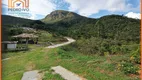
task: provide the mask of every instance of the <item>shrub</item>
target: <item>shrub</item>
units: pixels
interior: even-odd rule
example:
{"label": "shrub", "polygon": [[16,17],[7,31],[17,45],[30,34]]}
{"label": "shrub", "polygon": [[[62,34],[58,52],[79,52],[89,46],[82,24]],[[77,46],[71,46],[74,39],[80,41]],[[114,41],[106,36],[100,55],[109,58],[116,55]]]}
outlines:
{"label": "shrub", "polygon": [[134,64],[129,61],[122,61],[121,64],[121,70],[126,74],[138,74],[139,67],[135,66]]}
{"label": "shrub", "polygon": [[58,56],[59,54],[60,58],[65,59],[70,59],[74,56],[72,54],[61,49],[58,51]]}
{"label": "shrub", "polygon": [[72,44],[60,47],[62,48],[60,49],[63,49],[65,51],[74,51],[76,49],[72,46],[74,46],[73,42]]}
{"label": "shrub", "polygon": [[134,63],[140,64],[140,47],[137,47],[139,48],[134,51],[132,51],[130,60],[133,62],[136,62]]}
{"label": "shrub", "polygon": [[120,53],[120,46],[114,45],[113,44],[110,48],[111,52],[111,54]]}
{"label": "shrub", "polygon": [[124,45],[123,44],[120,48],[121,53],[125,54],[130,52],[128,46]]}

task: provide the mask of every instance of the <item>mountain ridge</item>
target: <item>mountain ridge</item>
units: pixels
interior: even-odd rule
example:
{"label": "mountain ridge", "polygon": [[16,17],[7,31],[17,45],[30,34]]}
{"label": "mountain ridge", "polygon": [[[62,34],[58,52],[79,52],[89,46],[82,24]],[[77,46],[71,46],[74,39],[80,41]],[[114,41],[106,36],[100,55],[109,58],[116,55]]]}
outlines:
{"label": "mountain ridge", "polygon": [[46,23],[50,23],[57,22],[64,19],[70,19],[68,18],[72,19],[81,18],[85,18],[85,17],[73,12],[61,10],[56,10],[52,12],[45,17],[46,18],[41,19],[42,22]]}
{"label": "mountain ridge", "polygon": [[[27,23],[28,20],[23,20],[23,22],[21,23],[22,18],[19,19],[15,18],[17,20],[14,20],[14,16],[13,19],[13,21],[18,21],[17,22],[13,22],[13,25],[15,25],[15,23],[21,24],[23,26],[25,26],[33,28],[47,30],[53,32],[57,34],[60,34],[65,36],[69,36],[75,38],[75,39],[83,37],[86,38],[94,37],[109,38],[121,40],[129,40],[129,41],[134,39],[138,40],[140,38],[139,36],[140,30],[139,32],[140,26],[140,20],[136,19],[128,18],[124,16],[120,15],[107,15],[97,19],[84,17],[85,16],[80,16],[79,14],[67,11],[59,10],[55,10],[57,11],[54,11],[49,14],[43,19],[36,21],[38,20],[34,20],[30,21]],[[2,21],[6,23],[12,21],[5,18],[6,19]]]}

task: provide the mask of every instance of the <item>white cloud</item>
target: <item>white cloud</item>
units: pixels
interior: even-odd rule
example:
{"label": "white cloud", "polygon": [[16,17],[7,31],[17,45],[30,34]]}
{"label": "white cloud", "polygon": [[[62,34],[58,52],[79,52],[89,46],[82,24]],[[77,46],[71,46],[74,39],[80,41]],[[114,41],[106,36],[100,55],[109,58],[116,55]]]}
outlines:
{"label": "white cloud", "polygon": [[2,4],[8,5],[8,0],[2,0]]}
{"label": "white cloud", "polygon": [[127,1],[124,0],[65,0],[66,2],[70,4],[69,9],[71,11],[78,11],[78,13],[85,16],[89,16],[93,14],[97,13],[101,10],[105,10],[113,12],[118,11],[129,11],[132,7],[132,5],[125,2]]}
{"label": "white cloud", "polygon": [[141,19],[141,17],[140,13],[128,12],[125,16],[129,17],[130,18]]}
{"label": "white cloud", "polygon": [[[51,0],[28,0],[30,1],[29,4],[29,11],[30,9],[29,13],[33,16],[30,17],[30,19],[35,19],[36,18],[36,14],[45,15],[46,15],[55,10],[56,9],[56,5],[53,3],[49,1]],[[2,4],[8,5],[8,0],[2,0]],[[7,11],[7,13],[8,13],[8,12]]]}
{"label": "white cloud", "polygon": [[29,0],[30,2],[30,7],[29,8],[31,12],[42,15],[46,15],[50,13],[51,12],[56,9],[56,5],[52,3],[48,0]]}

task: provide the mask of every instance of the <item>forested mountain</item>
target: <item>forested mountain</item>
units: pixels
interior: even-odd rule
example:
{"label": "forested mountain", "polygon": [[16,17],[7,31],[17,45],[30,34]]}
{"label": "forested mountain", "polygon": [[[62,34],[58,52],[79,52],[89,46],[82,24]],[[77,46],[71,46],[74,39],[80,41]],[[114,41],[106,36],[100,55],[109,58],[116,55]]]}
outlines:
{"label": "forested mountain", "polygon": [[96,37],[108,39],[108,38],[111,39],[116,40],[139,41],[140,37],[139,35],[140,33],[140,20],[130,18],[124,17],[126,16],[114,15],[110,15],[104,16],[98,19],[87,18],[79,15],[75,13],[71,12],[64,11],[58,10],[57,10],[48,15],[43,19],[41,21],[45,23],[47,29],[64,35],[73,37],[74,38],[82,38],[80,37],[87,38]]}
{"label": "forested mountain", "polygon": [[[122,61],[123,62],[125,62],[122,71],[125,71],[125,73],[129,73],[136,74],[138,69],[136,65],[140,64],[140,21],[141,20],[137,19],[128,18],[122,15],[107,15],[97,19],[95,19],[84,17],[72,12],[57,10],[58,11],[53,11],[52,13],[48,15],[43,19],[41,21],[46,24],[44,25],[46,26],[42,27],[43,29],[48,30],[57,34],[58,34],[71,37],[77,40],[76,43],[74,43],[68,46],[62,48],[63,50],[68,51],[73,51],[75,50],[85,54],[90,55],[95,54],[103,56],[108,55],[129,55],[130,59],[129,59]],[[130,67],[136,67],[134,68],[130,70],[129,71]],[[121,64],[121,60],[119,61]]]}
{"label": "forested mountain", "polygon": [[139,33],[140,35],[140,20],[136,19],[128,18],[124,16],[116,15],[107,15],[102,17],[98,19],[89,18],[81,16],[73,12],[70,12],[61,10],[57,10],[52,12],[43,19],[41,20],[32,21],[34,20],[25,19],[9,16],[3,15],[2,18],[2,25],[9,25],[13,26],[18,24],[19,26],[30,27],[38,29],[42,29],[54,32],[55,33],[63,35],[72,37],[77,39],[82,38],[86,38],[97,37],[107,39],[119,40],[132,41],[136,41],[138,42],[140,38]]}
{"label": "forested mountain", "polygon": [[[139,62],[139,52],[140,34],[140,20],[136,19],[128,18],[124,16],[120,15],[107,15],[97,19],[90,18],[84,17],[72,12],[62,11],[61,10],[59,11],[57,10],[48,15],[43,19],[41,21],[46,24],[45,25],[43,28],[43,29],[51,31],[57,34],[61,34],[62,35],[71,37],[77,40],[77,42],[71,46],[73,47],[82,53],[89,54],[98,54],[103,55],[107,53],[108,54],[117,54],[122,53],[126,54],[126,53],[130,54],[134,53],[137,55],[136,58]],[[73,16],[68,17],[68,14],[70,14]]]}

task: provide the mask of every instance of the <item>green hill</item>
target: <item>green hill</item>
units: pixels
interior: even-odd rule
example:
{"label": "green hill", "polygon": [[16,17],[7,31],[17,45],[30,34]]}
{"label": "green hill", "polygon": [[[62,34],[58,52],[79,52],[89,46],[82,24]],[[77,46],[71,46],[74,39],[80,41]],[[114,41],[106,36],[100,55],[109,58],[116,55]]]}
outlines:
{"label": "green hill", "polygon": [[22,27],[24,26],[33,28],[46,30],[54,32],[54,33],[72,37],[76,39],[85,38],[87,39],[93,37],[97,37],[107,39],[119,40],[132,41],[139,42],[140,36],[139,37],[140,31],[140,20],[130,18],[124,17],[126,16],[114,15],[110,15],[104,16],[98,19],[89,18],[81,16],[75,13],[61,10],[57,10],[52,12],[43,19],[41,21],[39,20],[32,20],[15,17],[3,15],[2,18],[2,26],[5,26],[2,28],[6,28],[6,26],[22,26]]}
{"label": "green hill", "polygon": [[[62,14],[65,12],[63,11],[55,11],[53,12],[45,17],[45,18],[40,21],[43,21],[45,24],[44,29],[51,31],[57,34],[61,34],[62,35],[71,37],[77,40],[78,41],[74,44],[70,46],[70,50],[73,47],[78,51],[82,52],[80,53],[91,54],[96,54],[105,55],[106,53],[109,54],[113,54],[126,53],[131,54],[135,52],[138,52],[139,48],[140,38],[140,20],[136,19],[128,18],[124,16],[118,15],[107,15],[97,19],[95,19],[84,17],[72,12],[69,12],[65,11],[66,14]],[[70,13],[75,16],[68,17],[67,13]],[[53,15],[53,13],[56,13],[56,15]],[[137,60],[139,60],[138,55],[137,58]],[[56,19],[58,21],[55,21]],[[135,53],[138,54],[140,53]],[[61,15],[63,16],[60,16]],[[55,20],[54,19],[55,17]]]}
{"label": "green hill", "polygon": [[[140,30],[140,20],[130,18],[124,17],[126,16],[114,15],[109,15],[102,17],[98,19],[94,19],[81,16],[75,13],[71,12],[57,10],[48,15],[43,19],[40,21],[44,21],[42,22],[46,23],[46,27],[47,29],[64,35],[69,36],[70,36],[77,39],[78,38],[82,38],[80,37],[87,38],[96,37],[105,38],[105,39],[109,38],[117,40],[125,40],[129,41],[133,40],[135,41],[139,41],[140,37],[139,35],[140,33],[139,28]],[[71,16],[68,15],[70,14]]]}
{"label": "green hill", "polygon": [[[95,19],[84,17],[72,12],[62,11],[55,11],[43,18],[41,21],[45,23],[46,24],[45,29],[49,30],[57,34],[61,34],[65,36],[69,36],[77,40],[76,43],[66,46],[62,48],[63,50],[68,52],[71,51],[76,51],[82,53],[83,53],[86,55],[90,55],[94,54],[104,56],[108,56],[113,57],[113,55],[118,56],[118,55],[122,55],[126,57],[127,54],[128,58],[129,59],[125,59],[117,61],[115,62],[119,62],[117,63],[124,66],[121,66],[121,71],[122,71],[126,74],[138,74],[137,70],[139,70],[138,66],[140,63],[140,20],[138,19],[127,18],[127,17],[120,15],[107,15],[97,19]],[[69,17],[68,15],[70,12],[72,16]],[[55,13],[55,15],[52,14]],[[131,70],[130,68],[131,66]]]}
{"label": "green hill", "polygon": [[10,25],[23,24],[29,23],[33,21],[34,20],[27,19],[16,17],[6,15],[2,15],[2,25]]}
{"label": "green hill", "polygon": [[2,15],[2,40],[4,41],[5,40],[9,40],[9,37],[12,35],[16,35],[21,33],[22,31],[23,30],[19,27],[32,27],[32,28],[36,26],[37,24],[41,24],[42,22],[38,20],[34,20],[26,19],[23,18],[10,16],[6,15]]}
{"label": "green hill", "polygon": [[50,31],[54,33],[72,37],[76,39],[84,38],[88,39],[92,37],[104,38],[105,39],[119,40],[130,41],[139,42],[140,36],[139,37],[140,31],[140,20],[130,18],[124,17],[126,16],[114,15],[107,15],[97,19],[89,18],[81,16],[79,14],[72,12],[60,10],[57,10],[52,12],[43,19],[41,20],[32,20],[20,18],[9,16],[3,15],[2,18],[2,26],[6,26],[4,28],[7,26],[12,26],[12,27],[17,25],[20,26],[29,27],[33,28],[46,30]]}

